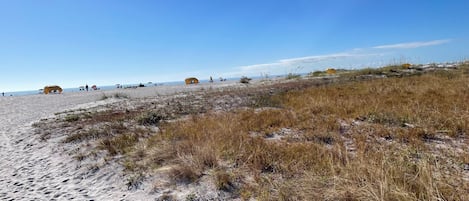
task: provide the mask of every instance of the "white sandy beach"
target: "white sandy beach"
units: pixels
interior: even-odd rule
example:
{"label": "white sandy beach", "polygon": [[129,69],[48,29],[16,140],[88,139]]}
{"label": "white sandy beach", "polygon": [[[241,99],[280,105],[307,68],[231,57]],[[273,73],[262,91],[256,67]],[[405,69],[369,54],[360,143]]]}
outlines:
{"label": "white sandy beach", "polygon": [[82,168],[79,163],[61,150],[61,145],[58,139],[52,139],[42,142],[35,133],[32,124],[44,118],[53,117],[55,113],[78,108],[89,108],[113,102],[123,101],[127,99],[115,99],[111,98],[102,100],[103,95],[109,96],[118,93],[134,98],[155,97],[162,95],[168,95],[180,92],[231,86],[243,86],[235,81],[218,83],[206,83],[188,86],[162,86],[131,89],[119,89],[108,91],[94,91],[44,95],[40,94],[36,95],[12,97],[0,97],[0,187],[0,200],[129,200],[149,200],[148,190],[143,189],[128,191],[121,169],[118,165],[110,166],[96,174],[89,174],[89,169]]}

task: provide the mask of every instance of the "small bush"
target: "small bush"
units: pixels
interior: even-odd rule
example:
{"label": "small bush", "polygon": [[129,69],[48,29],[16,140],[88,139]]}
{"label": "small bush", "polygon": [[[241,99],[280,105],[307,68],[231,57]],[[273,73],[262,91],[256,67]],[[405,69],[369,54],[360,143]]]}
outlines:
{"label": "small bush", "polygon": [[214,177],[215,175],[215,184],[218,190],[229,191],[231,191],[233,188],[232,176],[228,173],[226,171],[218,170],[220,171],[216,171]]}
{"label": "small bush", "polygon": [[301,78],[301,75],[297,74],[289,73],[286,77],[286,79],[297,79]]}
{"label": "small bush", "polygon": [[147,125],[145,126],[154,125],[158,125],[160,122],[161,121],[165,119],[165,117],[164,116],[159,114],[160,113],[153,112],[149,112],[144,114],[137,118],[139,119],[137,120],[140,125]]}
{"label": "small bush", "polygon": [[309,73],[309,76],[315,77],[322,76],[326,75],[327,73],[324,71],[316,71]]}
{"label": "small bush", "polygon": [[70,114],[65,117],[65,121],[70,122],[74,122],[79,120],[80,119],[79,115],[75,114]]}
{"label": "small bush", "polygon": [[197,170],[193,169],[196,168],[186,164],[181,164],[171,169],[170,174],[171,178],[173,178],[176,182],[187,183],[191,183],[197,180],[200,176],[200,175]]}
{"label": "small bush", "polygon": [[103,130],[95,129],[92,129],[84,131],[75,133],[68,136],[62,141],[65,143],[69,143],[80,142],[85,140],[94,139],[104,136],[109,135],[109,133]]}
{"label": "small bush", "polygon": [[138,142],[138,136],[134,134],[124,134],[111,138],[107,138],[102,140],[100,146],[101,149],[107,150],[110,155],[114,155],[126,153],[131,146],[132,148],[134,144]]}
{"label": "small bush", "polygon": [[247,84],[252,80],[252,79],[245,76],[244,76],[240,78],[240,83]]}

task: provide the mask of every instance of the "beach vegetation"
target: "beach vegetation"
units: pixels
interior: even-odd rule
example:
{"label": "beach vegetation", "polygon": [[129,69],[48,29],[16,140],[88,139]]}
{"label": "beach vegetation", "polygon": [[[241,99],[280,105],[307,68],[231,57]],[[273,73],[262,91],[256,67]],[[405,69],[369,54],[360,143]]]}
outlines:
{"label": "beach vegetation", "polygon": [[255,96],[251,98],[252,100],[252,102],[251,106],[255,108],[272,107],[281,107],[281,96],[277,95],[263,94],[256,94]]}
{"label": "beach vegetation", "polygon": [[316,77],[328,75],[327,74],[325,71],[314,71],[308,74],[308,76],[312,77]]}
{"label": "beach vegetation", "polygon": [[240,79],[240,83],[247,84],[249,84],[252,79],[245,76],[242,76]]}
{"label": "beach vegetation", "polygon": [[142,183],[142,179],[143,180],[145,176],[143,174],[139,173],[139,174],[132,175],[127,178],[127,182],[126,183],[128,190],[135,190],[139,188]]}
{"label": "beach vegetation", "polygon": [[80,119],[79,115],[75,114],[69,114],[65,116],[65,121],[70,122],[74,122],[79,120]]}
{"label": "beach vegetation", "polygon": [[224,170],[216,170],[214,174],[214,176],[215,184],[218,190],[226,191],[230,191],[234,188],[233,184],[234,186],[233,176],[229,173]]}
{"label": "beach vegetation", "polygon": [[120,98],[126,99],[130,97],[126,94],[122,93],[116,93],[111,97],[119,99]]}
{"label": "beach vegetation", "polygon": [[[397,198],[406,200],[419,199],[467,199],[462,193],[469,187],[459,175],[464,171],[451,165],[457,158],[445,154],[447,150],[433,149],[433,143],[438,140],[442,130],[449,131],[442,134],[450,137],[465,136],[468,131],[469,119],[459,116],[469,114],[469,109],[464,102],[466,97],[463,92],[469,90],[465,84],[467,78],[455,75],[450,79],[446,76],[430,74],[405,79],[395,78],[333,84],[283,93],[279,99],[281,107],[261,110],[241,110],[237,112],[196,116],[187,120],[164,125],[161,135],[156,135],[148,139],[148,147],[158,147],[169,150],[160,152],[178,153],[176,158],[165,160],[170,161],[184,158],[184,164],[179,164],[175,174],[189,182],[201,177],[202,173],[217,168],[227,168],[238,171],[236,176],[242,179],[254,178],[254,183],[241,185],[239,192],[250,190],[251,196],[268,199],[294,199],[307,200],[321,198],[336,200],[348,199],[355,200],[381,199],[386,200]],[[218,189],[225,189],[233,183],[230,176],[222,172],[214,175]],[[202,160],[208,153],[218,161],[215,166]],[[296,131],[292,133],[281,133],[286,128]],[[274,135],[281,135],[279,140],[269,140]],[[175,146],[159,146],[166,142],[170,142]],[[458,163],[465,163],[460,158]],[[226,166],[220,164],[235,164]]]}
{"label": "beach vegetation", "polygon": [[299,74],[292,73],[288,73],[286,77],[287,80],[292,79],[297,79],[301,78],[301,75]]}
{"label": "beach vegetation", "polygon": [[[169,170],[164,172],[174,181],[166,187],[194,184],[208,177],[217,190],[228,192],[242,199],[277,200],[468,200],[469,154],[467,139],[469,131],[469,104],[468,66],[462,65],[455,69],[420,72],[405,69],[401,66],[347,72],[335,78],[325,79],[296,80],[262,87],[246,87],[240,90],[204,91],[206,100],[197,102],[190,98],[164,103],[165,110],[155,110],[152,104],[132,110],[97,112],[80,122],[93,124],[68,135],[63,142],[74,143],[85,141],[97,143],[96,149],[107,151],[108,156],[119,156],[128,175],[152,175],[163,167]],[[246,103],[238,104],[229,109],[217,109],[220,102],[220,97],[224,97],[222,104],[226,105],[237,97]],[[381,75],[363,79],[355,79],[365,75]],[[198,103],[206,104],[202,108]],[[157,130],[149,129],[157,126]],[[392,74],[403,76],[388,76]]]}
{"label": "beach vegetation", "polygon": [[166,117],[159,113],[154,111],[149,111],[151,112],[147,112],[139,116],[137,120],[140,125],[158,125],[161,121],[165,119]]}
{"label": "beach vegetation", "polygon": [[111,98],[122,99],[126,99],[130,97],[126,94],[122,93],[115,93],[111,95],[107,95],[104,93],[103,93],[100,99],[101,100],[105,100]]}

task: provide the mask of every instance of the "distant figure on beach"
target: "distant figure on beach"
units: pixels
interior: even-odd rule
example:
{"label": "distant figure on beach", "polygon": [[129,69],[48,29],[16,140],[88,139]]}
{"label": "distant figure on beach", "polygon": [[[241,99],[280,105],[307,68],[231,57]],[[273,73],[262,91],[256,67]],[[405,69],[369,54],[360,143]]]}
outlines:
{"label": "distant figure on beach", "polygon": [[2,92],[2,96],[4,96],[4,92]]}
{"label": "distant figure on beach", "polygon": [[213,83],[213,80],[211,75],[210,77],[210,81],[208,82]]}
{"label": "distant figure on beach", "polygon": [[89,88],[87,84],[85,86],[86,90],[87,92]]}

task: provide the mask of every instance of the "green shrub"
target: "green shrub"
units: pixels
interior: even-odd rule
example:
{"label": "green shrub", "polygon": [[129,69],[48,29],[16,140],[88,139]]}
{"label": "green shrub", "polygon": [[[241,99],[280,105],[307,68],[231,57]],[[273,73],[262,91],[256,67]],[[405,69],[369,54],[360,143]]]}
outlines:
{"label": "green shrub", "polygon": [[289,73],[286,77],[286,79],[297,79],[301,78],[301,75],[297,74]]}

